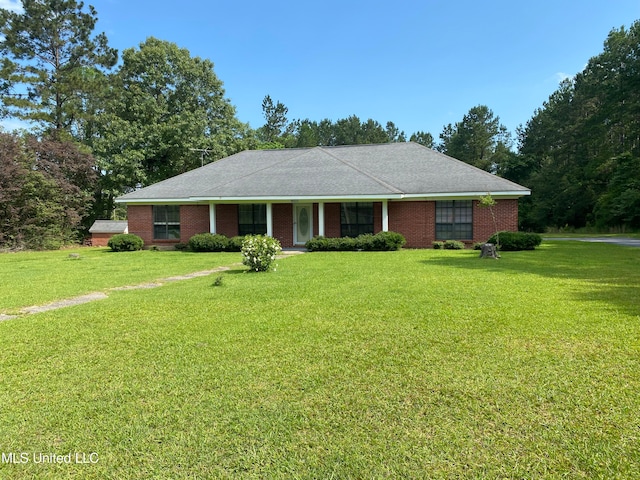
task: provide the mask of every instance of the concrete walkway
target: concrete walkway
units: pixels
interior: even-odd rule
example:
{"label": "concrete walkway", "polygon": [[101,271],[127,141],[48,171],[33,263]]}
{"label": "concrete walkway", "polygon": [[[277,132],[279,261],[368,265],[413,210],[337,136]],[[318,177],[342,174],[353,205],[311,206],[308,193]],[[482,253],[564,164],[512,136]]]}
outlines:
{"label": "concrete walkway", "polygon": [[543,237],[544,240],[555,241],[555,240],[562,241],[578,241],[587,242],[606,243],[619,245],[626,246],[636,247],[640,247],[640,239],[636,239],[627,237],[565,237]]}
{"label": "concrete walkway", "polygon": [[[229,266],[221,266],[213,269],[194,272],[187,274],[168,277],[153,281],[134,285],[114,287],[110,288],[103,292],[94,292],[41,305],[26,307],[19,310],[18,314],[6,314],[0,313],[0,321],[8,320],[18,318],[23,315],[39,313],[91,302],[108,298],[107,292],[157,288],[167,283],[186,280],[199,277],[208,276],[212,274],[229,270],[233,267],[242,265],[242,263],[235,263]],[[284,250],[275,258],[280,259],[305,252],[301,250]]]}

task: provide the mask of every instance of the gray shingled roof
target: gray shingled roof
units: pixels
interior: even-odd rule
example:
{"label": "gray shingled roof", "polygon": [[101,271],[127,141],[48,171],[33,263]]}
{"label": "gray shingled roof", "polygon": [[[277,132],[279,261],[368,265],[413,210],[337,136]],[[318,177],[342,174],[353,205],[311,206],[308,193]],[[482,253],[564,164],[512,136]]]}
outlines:
{"label": "gray shingled roof", "polygon": [[521,196],[531,193],[527,188],[415,143],[394,143],[389,144],[245,151],[119,197],[118,202],[225,200],[249,199],[336,198],[370,197],[374,198],[439,197],[483,194]]}
{"label": "gray shingled roof", "polygon": [[126,233],[128,226],[128,221],[100,220],[96,220],[90,228],[89,231],[91,233]]}

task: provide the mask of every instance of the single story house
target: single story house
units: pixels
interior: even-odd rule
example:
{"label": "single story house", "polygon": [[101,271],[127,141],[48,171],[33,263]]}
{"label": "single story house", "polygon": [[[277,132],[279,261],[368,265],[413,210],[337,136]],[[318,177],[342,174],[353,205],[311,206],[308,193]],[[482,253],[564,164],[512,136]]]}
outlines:
{"label": "single story house", "polygon": [[[452,239],[469,243],[486,241],[495,231],[493,214],[499,230],[518,230],[518,198],[531,193],[527,188],[415,143],[407,143],[244,151],[193,170],[121,196],[116,201],[127,205],[129,232],[141,236],[146,245],[168,245],[187,241],[196,233],[209,232],[223,234],[229,237],[248,234],[266,234],[277,238],[285,248],[300,246],[314,236],[339,237],[393,230],[406,236],[407,247],[430,248],[434,241]],[[496,203],[492,210],[479,207],[478,200],[489,192]]]}
{"label": "single story house", "polygon": [[118,234],[128,233],[128,221],[100,220],[96,220],[90,228],[89,233],[91,234],[90,243],[93,246],[107,246],[108,241],[113,235]]}

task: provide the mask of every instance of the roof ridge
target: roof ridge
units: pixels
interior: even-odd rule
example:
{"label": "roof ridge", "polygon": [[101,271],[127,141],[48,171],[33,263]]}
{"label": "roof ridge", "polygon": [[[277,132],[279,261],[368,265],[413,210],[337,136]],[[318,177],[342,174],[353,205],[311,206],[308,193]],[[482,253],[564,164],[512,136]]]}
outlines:
{"label": "roof ridge", "polygon": [[[236,182],[241,179],[249,177],[263,171],[271,168],[276,165],[279,165],[286,162],[304,155],[310,151],[318,147],[290,149],[268,149],[263,151],[288,150],[299,150],[303,151],[298,155],[294,155],[267,165],[261,168],[255,170],[249,171],[245,174],[234,178],[222,183],[218,183],[214,185],[211,185],[209,189],[231,184]],[[238,153],[242,153],[256,151],[261,151],[259,150],[247,150]],[[230,156],[225,158],[231,158]]]}
{"label": "roof ridge", "polygon": [[328,155],[356,171],[362,174],[371,179],[382,186],[389,189],[394,193],[402,194],[406,193],[397,187],[357,167],[350,162],[339,157],[326,150],[325,151],[325,147],[319,147],[315,147],[321,150]]}

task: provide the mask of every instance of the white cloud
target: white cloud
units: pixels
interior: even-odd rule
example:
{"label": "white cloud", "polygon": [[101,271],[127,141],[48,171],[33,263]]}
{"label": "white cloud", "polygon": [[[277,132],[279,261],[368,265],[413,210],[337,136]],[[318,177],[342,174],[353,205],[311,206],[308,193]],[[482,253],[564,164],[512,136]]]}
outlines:
{"label": "white cloud", "polygon": [[23,11],[21,0],[0,0],[0,8],[20,13],[24,12]]}

